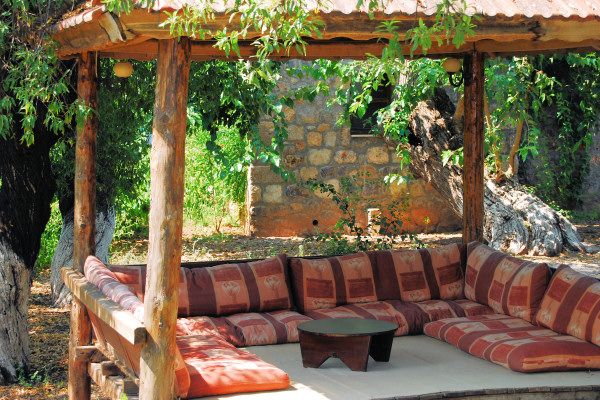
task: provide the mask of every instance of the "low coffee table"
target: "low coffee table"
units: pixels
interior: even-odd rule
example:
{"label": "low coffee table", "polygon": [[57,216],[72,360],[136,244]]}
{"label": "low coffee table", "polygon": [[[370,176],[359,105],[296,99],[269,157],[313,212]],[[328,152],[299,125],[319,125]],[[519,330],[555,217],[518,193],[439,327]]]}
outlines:
{"label": "low coffee table", "polygon": [[390,322],[371,319],[339,318],[302,322],[298,327],[303,366],[317,368],[330,357],[337,357],[353,371],[366,371],[369,355],[376,361],[389,361],[394,334],[399,325]]}

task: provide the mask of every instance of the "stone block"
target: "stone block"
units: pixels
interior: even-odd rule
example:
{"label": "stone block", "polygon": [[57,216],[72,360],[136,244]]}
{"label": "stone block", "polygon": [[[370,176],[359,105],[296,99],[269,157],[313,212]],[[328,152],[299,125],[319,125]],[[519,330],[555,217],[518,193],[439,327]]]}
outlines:
{"label": "stone block", "polygon": [[331,124],[319,124],[316,129],[320,132],[326,132],[331,130]]}
{"label": "stone block", "polygon": [[294,169],[298,168],[303,162],[303,157],[298,155],[287,155],[285,156],[284,157],[284,163],[287,168]]}
{"label": "stone block", "polygon": [[389,162],[389,154],[385,146],[375,146],[377,147],[372,147],[367,150],[367,162],[374,164],[385,164]]}
{"label": "stone block", "polygon": [[317,179],[319,177],[319,173],[317,169],[313,167],[305,167],[300,170],[300,176],[303,182],[306,182],[308,179],[313,178]]}
{"label": "stone block", "polygon": [[355,163],[357,160],[357,156],[355,152],[351,150],[340,150],[335,153],[334,160],[336,163],[341,164]]}
{"label": "stone block", "polygon": [[290,185],[286,187],[285,192],[285,196],[292,199],[305,199],[310,197],[312,191],[304,187],[297,185]]}
{"label": "stone block", "polygon": [[329,163],[331,159],[332,151],[329,149],[310,149],[308,155],[308,160],[311,165],[324,165]]}
{"label": "stone block", "polygon": [[288,121],[288,122],[295,118],[295,110],[291,108],[287,107],[285,107],[284,106],[283,111],[286,121]]}
{"label": "stone block", "polygon": [[394,197],[406,197],[408,194],[408,185],[406,182],[396,183],[398,182],[394,182],[389,185],[390,194]]}
{"label": "stone block", "polygon": [[278,203],[282,202],[283,198],[282,193],[282,189],[281,185],[267,185],[264,190],[263,195],[262,193],[263,200],[264,202],[269,203]]}
{"label": "stone block", "polygon": [[300,125],[289,125],[288,128],[288,136],[287,140],[293,141],[297,141],[305,139],[304,138],[304,127]]}
{"label": "stone block", "polygon": [[[324,183],[332,185],[336,191],[339,191],[340,183],[341,182],[337,179],[329,179],[325,181],[324,182]],[[319,190],[315,190],[315,195],[320,198],[324,199],[325,198],[329,198],[331,193],[327,192],[322,192]]]}
{"label": "stone block", "polygon": [[333,147],[336,145],[337,139],[337,133],[335,132],[326,132],[324,138],[324,145],[327,147]]}
{"label": "stone block", "polygon": [[322,141],[323,136],[321,132],[312,131],[314,132],[310,132],[307,136],[307,142],[308,146],[313,147],[318,147],[322,146],[323,139]]}
{"label": "stone block", "polygon": [[307,148],[306,143],[302,142],[303,141],[299,141],[295,143],[295,148],[299,151],[303,151]]}
{"label": "stone block", "polygon": [[260,187],[255,185],[250,185],[248,188],[249,202],[250,200],[251,204],[255,204],[261,200],[261,192],[262,192]]}
{"label": "stone block", "polygon": [[255,165],[250,167],[249,171],[250,177],[250,182],[255,183],[282,183],[284,182],[281,176],[272,171],[269,166],[265,165]]}

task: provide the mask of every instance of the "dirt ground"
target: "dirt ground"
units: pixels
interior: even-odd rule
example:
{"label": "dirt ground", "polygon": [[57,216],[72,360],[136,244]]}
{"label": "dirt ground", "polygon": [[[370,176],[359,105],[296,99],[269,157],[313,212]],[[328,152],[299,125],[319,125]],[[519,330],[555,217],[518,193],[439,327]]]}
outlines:
{"label": "dirt ground", "polygon": [[[27,376],[23,373],[19,382],[13,385],[0,387],[0,400],[66,399],[67,366],[69,325],[69,309],[52,309],[49,281],[49,271],[43,271],[34,278],[30,299],[29,320],[30,325],[31,373]],[[251,238],[241,235],[234,229],[222,235],[213,235],[208,239],[199,232],[186,231],[184,235],[182,260],[186,261],[257,258],[267,257],[282,252],[292,255],[302,255],[318,254],[319,246],[303,242],[302,238]],[[139,263],[145,262],[147,240],[141,240],[113,243],[110,262],[116,264]],[[592,254],[585,254],[574,252],[566,252],[557,258],[525,257],[554,264],[561,263],[568,263],[584,269],[600,278],[600,253]],[[600,220],[591,223],[578,225],[578,229],[585,243],[589,245],[600,246]],[[432,247],[460,241],[460,232],[439,234],[419,235],[419,239],[427,246]],[[92,400],[105,400],[99,389],[93,384]],[[400,247],[408,247],[407,243]]]}

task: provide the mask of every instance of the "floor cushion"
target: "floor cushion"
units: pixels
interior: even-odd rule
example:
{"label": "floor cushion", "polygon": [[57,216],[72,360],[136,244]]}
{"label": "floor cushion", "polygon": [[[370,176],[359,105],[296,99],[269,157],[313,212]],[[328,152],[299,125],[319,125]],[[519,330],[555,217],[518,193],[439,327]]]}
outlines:
{"label": "floor cushion", "polygon": [[290,343],[299,341],[297,326],[299,323],[312,320],[310,318],[294,311],[286,310],[261,313],[244,313],[231,315],[224,318],[230,326],[234,328],[236,332],[236,336],[241,337],[244,346],[273,344]]}
{"label": "floor cushion", "polygon": [[413,302],[434,299],[459,299],[464,298],[464,277],[461,266],[461,258],[465,246],[461,244],[451,244],[439,247],[416,250],[398,250],[369,252],[369,257],[376,259],[377,289],[378,300],[402,300],[408,302]]}
{"label": "floor cushion", "polygon": [[414,304],[426,313],[428,317],[428,322],[435,321],[442,319],[449,318],[482,315],[487,315],[496,313],[490,307],[473,302],[469,300],[429,300],[415,303]]}
{"label": "floor cushion", "polygon": [[551,275],[549,267],[544,263],[535,263],[516,258],[495,250],[479,242],[470,242],[467,249],[467,263],[465,277],[465,297],[476,302],[487,305],[499,313],[521,318],[532,323],[547,286]]}
{"label": "floor cushion", "polygon": [[365,252],[361,252],[343,256],[315,259],[294,258],[290,260],[290,264],[292,279],[292,285],[296,301],[296,306],[302,314],[312,310],[330,308],[346,304],[363,303],[377,300],[376,296],[373,269],[370,259]]}
{"label": "floor cushion", "polygon": [[394,334],[398,336],[413,334],[421,334],[424,324],[429,321],[426,313],[412,303],[408,303],[397,300],[390,300],[392,301],[350,304],[333,308],[309,311],[307,315],[314,319],[339,318],[351,318],[374,319],[392,322],[398,324],[399,327]]}
{"label": "floor cushion", "polygon": [[597,279],[576,271],[566,265],[560,265],[553,276],[548,289],[542,300],[536,319],[537,323],[558,332],[572,335],[600,346],[600,283]]}
{"label": "floor cushion", "polygon": [[198,335],[207,336],[218,336],[224,339],[229,343],[237,347],[244,346],[244,339],[240,332],[226,320],[226,317],[219,317],[197,316],[198,317],[177,318],[176,335],[179,336],[194,336]]}
{"label": "floor cushion", "polygon": [[600,369],[600,347],[569,335],[563,335],[546,328],[536,326],[519,318],[499,314],[445,319],[425,324],[424,333],[429,336],[449,343],[475,356],[482,358],[518,372],[539,372]]}
{"label": "floor cushion", "polygon": [[278,368],[261,360],[257,356],[237,348],[218,337],[214,336],[205,337],[201,336],[185,336],[177,338],[177,345],[182,356],[190,376],[189,390],[180,397],[187,398],[192,398],[204,396],[243,392],[261,391],[288,388],[290,383],[288,375]]}

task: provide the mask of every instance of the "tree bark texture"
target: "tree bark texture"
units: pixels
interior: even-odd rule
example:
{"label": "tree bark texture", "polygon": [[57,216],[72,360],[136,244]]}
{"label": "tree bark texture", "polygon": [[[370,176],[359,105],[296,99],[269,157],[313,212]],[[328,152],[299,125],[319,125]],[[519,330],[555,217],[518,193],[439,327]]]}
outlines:
{"label": "tree bark texture", "polygon": [[[71,293],[64,283],[61,278],[61,269],[65,267],[72,268],[73,264],[74,232],[74,211],[72,207],[63,217],[63,221],[60,238],[52,258],[50,282],[52,294],[53,307],[60,308],[67,306],[71,301]],[[115,214],[114,209],[105,206],[103,209],[97,212],[95,224],[96,228],[96,236],[95,241],[96,255],[103,263],[108,263],[109,249],[113,236],[115,225]]]}
{"label": "tree bark texture", "polygon": [[[559,255],[564,248],[580,251],[593,251],[582,243],[575,227],[564,217],[535,196],[529,193],[514,180],[506,180],[499,184],[486,178],[484,197],[484,239],[494,248],[516,254],[523,254],[551,256]],[[442,151],[447,150],[455,150],[463,146],[463,135],[455,130],[455,122],[453,118],[454,106],[443,90],[437,90],[433,100],[419,103],[412,115],[410,123],[412,134],[410,139],[411,151],[411,171],[414,175],[431,183],[459,216],[463,216],[463,171],[461,167],[450,162],[444,166],[442,162]]]}
{"label": "tree bark texture", "polygon": [[16,379],[15,363],[28,370],[30,361],[27,318],[31,276],[40,248],[40,240],[51,211],[50,205],[55,191],[55,187],[50,164],[49,151],[57,139],[40,128],[36,132],[36,142],[29,147],[14,140],[0,140],[0,384],[4,385]]}
{"label": "tree bark texture", "polygon": [[149,227],[148,269],[144,305],[144,321],[149,334],[149,341],[141,348],[140,379],[140,400],[165,400],[174,398],[174,356],[176,347],[175,336],[177,310],[179,271],[181,260],[181,240],[183,217],[184,171],[185,163],[184,150],[186,123],[191,42],[188,38],[159,40],[156,91],[154,110],[151,162],[151,201]]}
{"label": "tree bark texture", "polygon": [[468,243],[472,241],[483,241],[484,233],[484,153],[484,105],[485,101],[484,84],[484,55],[476,50],[465,56],[463,64],[464,68],[464,108],[463,179],[463,223],[463,242]]}
{"label": "tree bark texture", "polygon": [[[80,55],[79,60],[77,90],[79,99],[92,110],[83,123],[77,127],[76,155],[76,166],[74,187],[75,191],[74,220],[73,268],[83,274],[85,260],[88,256],[95,253],[96,181],[96,157],[97,111],[98,105],[97,101],[96,54],[88,52]],[[68,398],[72,400],[86,400],[90,398],[90,381],[87,361],[75,361],[75,348],[87,345],[91,342],[91,334],[90,321],[85,308],[78,300],[74,299],[72,303],[69,351],[69,365]]]}

